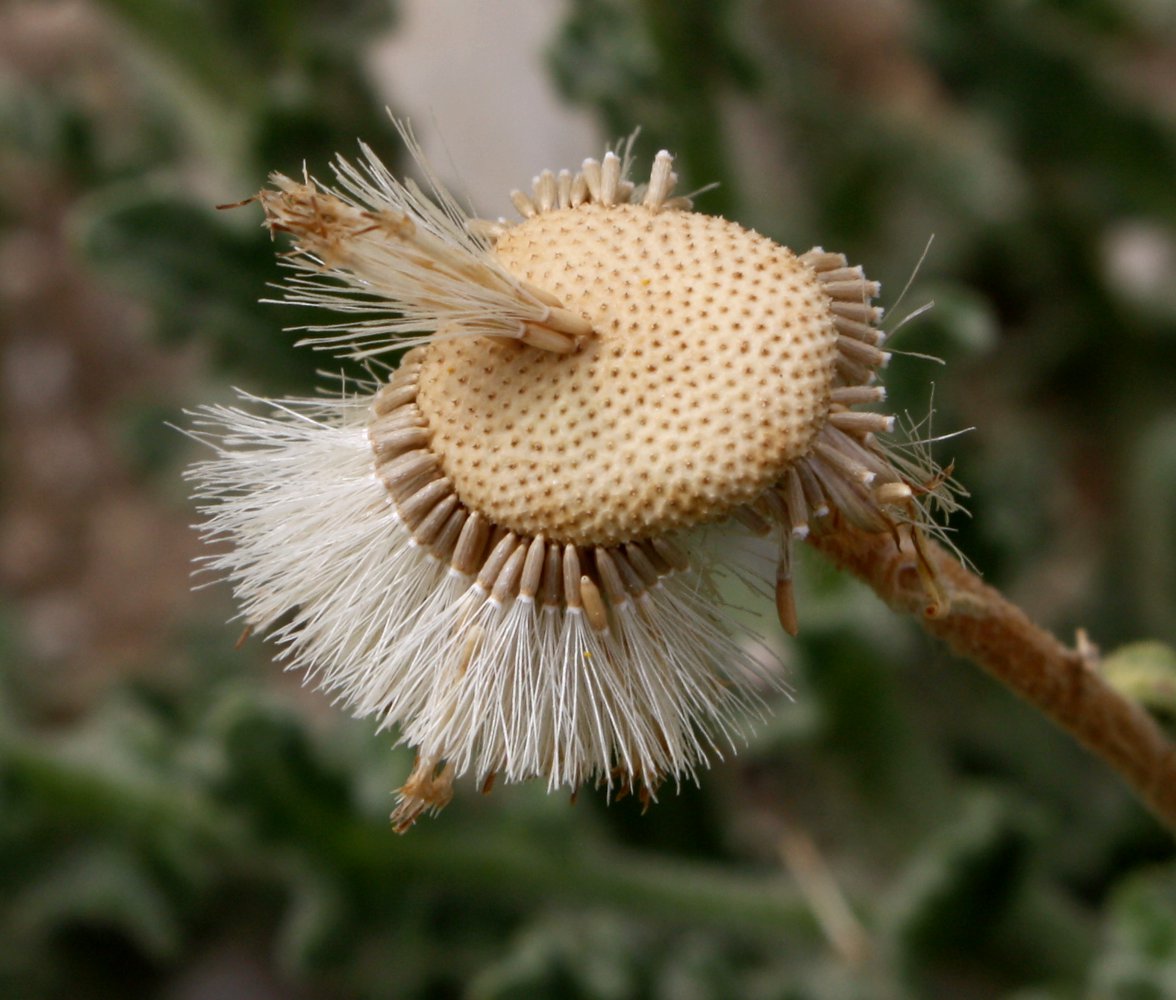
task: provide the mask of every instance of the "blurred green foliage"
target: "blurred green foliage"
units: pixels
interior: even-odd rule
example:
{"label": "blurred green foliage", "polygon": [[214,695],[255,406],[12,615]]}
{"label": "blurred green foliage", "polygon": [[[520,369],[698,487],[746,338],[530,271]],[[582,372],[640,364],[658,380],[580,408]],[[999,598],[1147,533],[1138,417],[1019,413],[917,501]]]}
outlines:
{"label": "blurred green foliage", "polygon": [[[220,974],[255,996],[819,1000],[988,997],[1119,1000],[1176,997],[1176,858],[1170,841],[1100,766],[1029,710],[888,614],[856,586],[805,557],[800,582],[802,637],[787,648],[796,700],[763,724],[747,750],[648,812],[585,791],[575,809],[537,788],[511,788],[481,800],[464,789],[443,817],[397,839],[387,829],[388,791],[402,781],[409,761],[363,723],[325,722],[270,683],[278,671],[258,648],[235,655],[216,606],[174,638],[173,661],[154,683],[122,683],[84,718],[57,728],[37,713],[36,678],[22,671],[22,624],[15,607],[0,607],[0,697],[0,995],[25,998],[206,997]],[[937,448],[972,491],[972,517],[954,525],[962,550],[1063,635],[1080,624],[1109,648],[1143,636],[1176,643],[1176,307],[1168,289],[1176,259],[1176,19],[1164,2],[916,0],[904,5],[570,0],[547,59],[566,98],[595,111],[608,136],[644,127],[638,151],[675,150],[685,190],[718,181],[699,207],[728,214],[792,245],[842,248],[894,291],[903,288],[932,232],[937,237],[894,323],[931,297],[937,307],[898,330],[897,349],[944,358],[946,367],[898,356],[887,381],[898,407],[922,421],[934,380],[935,432],[978,428]],[[331,156],[366,137],[391,161],[398,153],[380,103],[361,70],[363,44],[392,23],[386,2],[104,0],[131,64],[146,82],[117,122],[58,80],[0,80],[0,162],[32,163],[64,191],[75,252],[99,279],[145,306],[161,350],[198,350],[206,382],[272,393],[308,390],[321,357],[289,348],[296,313],[255,302],[278,273],[255,211],[214,212],[189,179],[202,171],[244,197],[272,170],[325,172]],[[786,831],[803,830],[846,899],[865,953],[845,954],[779,853]],[[120,419],[146,490],[177,476],[185,442],[147,433],[161,412],[150,400]],[[1116,667],[1154,709],[1170,713],[1170,690],[1140,687],[1138,654]],[[0,195],[0,223],[19,219],[22,207]]]}

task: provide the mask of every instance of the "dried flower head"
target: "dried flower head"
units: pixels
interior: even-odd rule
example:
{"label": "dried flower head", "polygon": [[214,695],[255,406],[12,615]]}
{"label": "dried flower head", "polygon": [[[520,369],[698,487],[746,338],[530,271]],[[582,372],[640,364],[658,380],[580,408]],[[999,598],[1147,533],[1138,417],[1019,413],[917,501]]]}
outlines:
{"label": "dried flower head", "polygon": [[[920,452],[883,443],[895,418],[866,408],[886,398],[875,377],[887,362],[875,284],[841,255],[816,248],[800,255],[728,220],[698,213],[677,196],[670,154],[658,153],[647,184],[628,181],[628,150],[535,179],[531,193],[512,194],[521,223],[470,219],[424,166],[430,190],[396,179],[366,146],[360,164],[337,161],[335,186],[277,175],[259,196],[270,231],[292,236],[286,299],[348,313],[345,323],[316,329],[310,343],[364,360],[409,348],[372,395],[262,403],[269,413],[208,407],[197,431],[218,453],[191,470],[209,515],[205,535],[231,544],[209,564],[232,581],[249,625],[272,628],[290,658],[359,713],[395,726],[419,756],[393,817],[400,828],[449,799],[453,777],[471,770],[481,784],[544,777],[552,788],[592,781],[649,799],[664,779],[685,777],[737,739],[739,724],[776,672],[729,609],[731,580],[743,579],[739,538],[775,537],[775,607],[784,629],[796,633],[790,547],[829,518],[915,541],[932,526],[927,504],[954,507],[951,484]],[[925,573],[931,605],[937,600],[933,574]]]}

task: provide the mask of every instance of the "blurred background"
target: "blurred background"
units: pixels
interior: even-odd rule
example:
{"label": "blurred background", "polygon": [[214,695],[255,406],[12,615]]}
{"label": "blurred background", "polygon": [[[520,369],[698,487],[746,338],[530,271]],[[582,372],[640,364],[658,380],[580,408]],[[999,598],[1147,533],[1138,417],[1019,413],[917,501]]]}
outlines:
{"label": "blurred background", "polygon": [[[1080,626],[1104,649],[1176,638],[1176,8],[1169,0],[567,0],[563,2],[6,0],[0,13],[0,996],[16,998],[579,998],[583,999],[1176,998],[1176,857],[1172,842],[1105,769],[1037,715],[812,557],[802,560],[799,639],[782,646],[793,690],[740,753],[648,811],[585,790],[574,805],[535,786],[501,788],[487,798],[464,786],[443,816],[395,838],[386,818],[411,759],[287,674],[258,639],[239,647],[228,588],[189,589],[197,546],[182,470],[199,448],[175,430],[191,406],[228,399],[234,385],[265,395],[314,392],[318,356],[291,348],[292,310],[257,303],[280,274],[257,209],[213,210],[252,194],[272,169],[319,173],[363,136],[396,168],[408,168],[384,110],[410,117],[439,173],[484,215],[510,214],[507,193],[544,167],[572,166],[640,125],[639,163],[663,146],[677,153],[683,191],[717,181],[697,207],[729,216],[791,246],[841,249],[883,283],[893,325],[930,300],[936,304],[896,333],[898,356],[887,375],[896,408],[922,421],[934,401],[934,433],[976,428],[937,449],[973,494],[954,538],[985,576],[1068,642]],[[1159,713],[1176,714],[1163,646],[1131,647],[1116,660]]]}

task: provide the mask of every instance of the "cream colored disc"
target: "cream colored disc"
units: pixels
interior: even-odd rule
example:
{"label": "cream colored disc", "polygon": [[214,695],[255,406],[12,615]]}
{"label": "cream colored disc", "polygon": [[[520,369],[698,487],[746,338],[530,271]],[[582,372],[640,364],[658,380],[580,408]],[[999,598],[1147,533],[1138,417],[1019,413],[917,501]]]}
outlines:
{"label": "cream colored disc", "polygon": [[517,533],[586,545],[611,545],[713,520],[754,499],[810,448],[827,412],[838,342],[828,299],[813,271],[791,251],[728,220],[682,211],[653,212],[641,205],[589,205],[539,214],[502,234],[497,254],[509,272],[553,294],[569,309],[590,321],[596,333],[573,354],[562,355],[488,338],[438,339],[425,348],[417,399],[432,435],[431,448],[466,507]]}

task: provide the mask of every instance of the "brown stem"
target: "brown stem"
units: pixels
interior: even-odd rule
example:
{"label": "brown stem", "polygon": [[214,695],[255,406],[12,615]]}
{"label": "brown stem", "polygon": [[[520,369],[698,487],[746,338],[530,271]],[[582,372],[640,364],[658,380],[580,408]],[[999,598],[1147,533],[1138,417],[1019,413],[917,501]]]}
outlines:
{"label": "brown stem", "polygon": [[[955,652],[970,659],[1036,707],[1117,771],[1146,805],[1171,831],[1176,832],[1176,747],[1142,708],[1109,686],[1098,671],[1093,651],[1067,648],[935,542],[923,539],[919,545],[927,565],[921,567],[920,554],[908,540],[898,546],[891,535],[867,533],[841,523],[833,529],[810,538],[813,546],[841,568],[863,580],[894,609],[915,614],[928,632],[945,640]],[[928,569],[941,593],[929,601],[924,579]]]}

